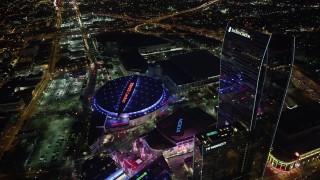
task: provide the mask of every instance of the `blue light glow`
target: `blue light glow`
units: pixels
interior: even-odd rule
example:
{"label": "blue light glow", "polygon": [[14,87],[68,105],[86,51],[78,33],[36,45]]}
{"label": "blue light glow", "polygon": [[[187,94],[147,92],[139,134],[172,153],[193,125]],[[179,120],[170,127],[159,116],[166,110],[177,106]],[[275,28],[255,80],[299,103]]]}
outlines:
{"label": "blue light glow", "polygon": [[[116,118],[120,116],[120,118],[133,119],[143,116],[152,112],[166,105],[168,101],[169,97],[169,91],[165,88],[158,81],[153,79],[149,77],[142,76],[138,76],[136,81],[136,85],[132,92],[131,96],[128,100],[123,109],[121,114],[118,114],[119,103],[121,103],[121,98],[128,84],[132,81],[132,76],[128,77],[120,78],[119,79],[120,84],[121,90],[117,89],[114,82],[104,86],[98,90],[93,100],[93,108],[99,112],[112,118]],[[112,96],[106,97],[111,94],[114,95],[114,98],[110,97]],[[139,110],[138,109],[139,107],[144,108]],[[97,97],[102,98],[97,100]],[[100,93],[98,97],[97,93]],[[113,102],[115,104],[109,104]],[[135,109],[137,111],[131,111]],[[160,95],[159,93],[162,91]],[[109,108],[108,110],[105,108]]]}

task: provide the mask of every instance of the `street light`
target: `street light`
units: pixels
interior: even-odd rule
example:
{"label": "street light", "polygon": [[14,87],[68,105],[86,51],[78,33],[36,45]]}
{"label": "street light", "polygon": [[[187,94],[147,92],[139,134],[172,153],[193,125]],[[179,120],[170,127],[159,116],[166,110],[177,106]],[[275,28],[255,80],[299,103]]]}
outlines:
{"label": "street light", "polygon": [[295,152],[295,155],[297,159],[296,160],[295,165],[294,163],[295,168],[299,167],[300,165],[300,161],[299,163],[300,158],[300,154],[297,152]]}

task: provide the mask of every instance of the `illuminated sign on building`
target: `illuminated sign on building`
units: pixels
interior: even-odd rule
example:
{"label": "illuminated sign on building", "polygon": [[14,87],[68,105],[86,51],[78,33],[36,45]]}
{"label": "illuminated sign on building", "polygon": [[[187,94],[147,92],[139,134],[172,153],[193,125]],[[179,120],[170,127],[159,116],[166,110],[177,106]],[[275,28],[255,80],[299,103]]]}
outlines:
{"label": "illuminated sign on building", "polygon": [[183,120],[181,117],[178,121],[176,131],[176,133],[180,133],[181,131],[182,126],[183,122]]}
{"label": "illuminated sign on building", "polygon": [[228,32],[231,32],[239,35],[247,38],[251,38],[251,37],[245,30],[233,28],[231,27],[229,27]]}
{"label": "illuminated sign on building", "polygon": [[217,131],[213,131],[211,132],[210,132],[206,134],[208,137],[219,133]]}
{"label": "illuminated sign on building", "polygon": [[117,126],[129,124],[124,122],[120,122],[118,123],[111,124],[111,126]]}
{"label": "illuminated sign on building", "polygon": [[139,176],[136,180],[140,180],[144,178],[146,175],[147,177],[147,172],[145,172]]}
{"label": "illuminated sign on building", "polygon": [[135,83],[133,82],[131,82],[128,87],[121,102],[124,104],[127,102],[128,97],[132,90]]}
{"label": "illuminated sign on building", "polygon": [[206,146],[205,151],[208,151],[216,148],[227,144],[225,143],[227,142],[223,142],[215,145],[209,146],[211,147],[207,147]]}

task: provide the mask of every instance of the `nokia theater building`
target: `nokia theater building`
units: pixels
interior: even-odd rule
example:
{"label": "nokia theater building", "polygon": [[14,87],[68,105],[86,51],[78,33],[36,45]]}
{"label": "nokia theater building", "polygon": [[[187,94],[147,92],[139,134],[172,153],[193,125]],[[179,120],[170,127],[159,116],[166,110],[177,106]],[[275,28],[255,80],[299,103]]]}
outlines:
{"label": "nokia theater building", "polygon": [[156,124],[156,128],[140,138],[150,149],[157,151],[161,151],[164,157],[166,158],[182,154],[193,151],[194,139],[194,135],[196,134],[205,132],[208,128],[210,126],[214,125],[216,121],[208,114],[202,110],[198,108],[193,108],[191,109],[180,109],[170,115],[166,117]]}

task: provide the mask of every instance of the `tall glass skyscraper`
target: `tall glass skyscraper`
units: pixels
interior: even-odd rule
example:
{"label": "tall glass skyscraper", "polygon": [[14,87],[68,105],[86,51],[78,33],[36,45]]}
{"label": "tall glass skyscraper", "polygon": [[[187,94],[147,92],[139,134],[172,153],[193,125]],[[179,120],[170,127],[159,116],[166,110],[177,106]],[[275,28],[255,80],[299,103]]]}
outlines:
{"label": "tall glass skyscraper", "polygon": [[273,34],[255,30],[233,23],[229,23],[226,30],[223,44],[221,60],[218,117],[217,127],[219,128],[238,122],[242,124],[250,133],[249,144],[245,160],[249,170],[249,178],[255,179],[263,176],[266,163],[277,127],[287,91],[288,86],[291,76],[294,59],[295,39],[291,36]]}

